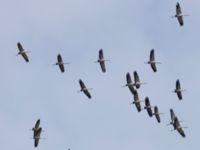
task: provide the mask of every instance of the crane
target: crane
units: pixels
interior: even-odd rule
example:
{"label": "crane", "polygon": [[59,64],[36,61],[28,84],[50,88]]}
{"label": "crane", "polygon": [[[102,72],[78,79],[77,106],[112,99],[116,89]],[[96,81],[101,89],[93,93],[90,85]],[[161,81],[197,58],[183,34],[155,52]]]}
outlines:
{"label": "crane", "polygon": [[157,72],[157,69],[156,64],[161,64],[161,62],[156,62],[155,57],[155,53],[153,48],[150,52],[150,58],[148,62],[144,62],[147,64],[150,64],[153,71],[156,72]]}
{"label": "crane", "polygon": [[19,51],[17,55],[17,56],[20,55],[21,55],[28,64],[29,61],[29,57],[28,59],[27,53],[30,53],[30,51],[25,51],[23,47],[19,41],[17,44],[17,46]]}
{"label": "crane", "polygon": [[134,96],[134,101],[130,104],[135,104],[136,107],[138,112],[142,111],[141,110],[141,106],[140,102],[144,102],[140,100],[137,90],[135,90],[134,94],[133,98]]}
{"label": "crane", "polygon": [[81,89],[81,90],[77,92],[83,92],[90,100],[92,97],[90,93],[89,90],[92,90],[92,88],[87,88],[82,80],[80,78],[79,82]]}
{"label": "crane", "polygon": [[151,105],[148,97],[146,97],[145,100],[145,105],[144,109],[146,109],[149,116],[150,117],[152,117],[153,113],[152,110],[152,106]]}
{"label": "crane", "polygon": [[176,87],[174,91],[172,92],[176,93],[180,101],[181,99],[182,101],[182,91],[186,91],[186,89],[181,89],[181,86],[180,81],[178,78],[176,81]]}
{"label": "crane", "polygon": [[174,18],[174,17],[177,18],[178,21],[180,26],[183,26],[184,25],[183,16],[188,16],[190,15],[186,15],[182,14],[181,8],[179,3],[177,1],[176,8],[176,14],[173,16],[171,17]]}
{"label": "crane", "polygon": [[105,61],[109,61],[111,60],[104,59],[104,56],[103,49],[100,49],[99,52],[99,57],[97,61],[95,61],[95,63],[99,63],[101,67],[102,72],[105,73],[106,71]]}
{"label": "crane", "polygon": [[57,57],[57,62],[54,64],[52,65],[58,65],[60,69],[60,70],[63,74],[65,71],[65,69],[64,64],[70,64],[68,63],[64,63],[61,55],[62,54],[58,54]]}
{"label": "crane", "polygon": [[34,145],[34,147],[37,147],[39,143],[39,141],[41,137],[40,137],[42,130],[42,128],[38,126],[40,126],[40,119],[38,119],[35,124],[35,125],[32,129],[33,133]]}

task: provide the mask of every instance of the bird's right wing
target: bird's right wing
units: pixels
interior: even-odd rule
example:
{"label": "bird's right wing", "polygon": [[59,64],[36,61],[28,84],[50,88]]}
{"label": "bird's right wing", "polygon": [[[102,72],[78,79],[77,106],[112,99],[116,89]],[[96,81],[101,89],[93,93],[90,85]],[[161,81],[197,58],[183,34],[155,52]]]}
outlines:
{"label": "bird's right wing", "polygon": [[153,48],[150,52],[150,61],[155,61],[155,57],[154,50]]}
{"label": "bird's right wing", "polygon": [[87,88],[86,87],[83,81],[80,79],[79,82],[81,89]]}
{"label": "bird's right wing", "polygon": [[176,8],[176,14],[181,14],[181,12],[182,14],[180,5],[177,1]]}
{"label": "bird's right wing", "polygon": [[131,78],[130,73],[127,73],[126,75],[126,79],[128,84],[132,83],[132,79]]}
{"label": "bird's right wing", "polygon": [[87,97],[91,99],[91,95],[89,91],[87,90],[84,91],[84,92]]}
{"label": "bird's right wing", "polygon": [[104,49],[100,49],[99,52],[99,59],[104,59],[103,50]]}
{"label": "bird's right wing", "polygon": [[20,52],[24,51],[24,50],[20,42],[19,43],[18,41],[17,46]]}
{"label": "bird's right wing", "polygon": [[140,82],[139,76],[137,72],[135,70],[133,74],[134,74],[134,79],[135,83],[138,82]]}
{"label": "bird's right wing", "polygon": [[39,128],[40,123],[40,119],[38,119],[35,124],[35,127],[36,129]]}
{"label": "bird's right wing", "polygon": [[176,89],[181,89],[180,81],[178,79],[176,82]]}
{"label": "bird's right wing", "polygon": [[57,61],[60,63],[64,62],[63,61],[61,54],[58,54],[57,57]]}
{"label": "bird's right wing", "polygon": [[100,62],[100,65],[103,72],[106,72],[106,68],[104,60],[103,62]]}
{"label": "bird's right wing", "polygon": [[186,136],[182,127],[179,127],[177,130],[182,137],[186,137]]}

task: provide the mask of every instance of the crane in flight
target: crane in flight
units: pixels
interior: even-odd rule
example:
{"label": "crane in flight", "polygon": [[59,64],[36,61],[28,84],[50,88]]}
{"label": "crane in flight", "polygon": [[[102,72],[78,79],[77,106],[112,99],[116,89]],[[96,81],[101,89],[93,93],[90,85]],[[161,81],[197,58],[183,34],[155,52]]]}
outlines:
{"label": "crane in flight", "polygon": [[182,92],[187,90],[185,89],[181,89],[181,86],[180,81],[178,78],[176,81],[176,87],[174,91],[172,92],[176,93],[180,101],[181,99],[182,101]]}
{"label": "crane in flight", "polygon": [[144,109],[146,109],[149,116],[150,117],[152,117],[153,116],[152,107],[151,105],[148,97],[146,97],[145,100],[145,105]]}
{"label": "crane in flight", "polygon": [[41,137],[40,137],[42,130],[42,128],[38,126],[40,126],[40,119],[38,119],[35,124],[35,125],[32,129],[33,133],[34,145],[34,147],[37,147],[39,143],[39,141]]}
{"label": "crane in flight", "polygon": [[90,93],[89,90],[92,90],[92,88],[87,88],[82,80],[80,78],[79,83],[81,88],[80,91],[77,92],[83,92],[90,100],[92,97]]}
{"label": "crane in flight", "polygon": [[70,64],[68,63],[63,62],[63,59],[60,53],[59,55],[58,53],[57,58],[57,62],[54,64],[52,65],[58,65],[60,69],[60,70],[63,74],[65,72],[65,68],[64,65],[66,64]]}
{"label": "crane in flight", "polygon": [[104,56],[103,49],[100,49],[99,52],[99,56],[97,61],[95,61],[95,63],[99,63],[101,67],[102,72],[105,73],[106,72],[106,68],[105,63],[106,61],[110,61],[111,60],[104,59]]}
{"label": "crane in flight", "polygon": [[137,90],[135,90],[133,98],[134,98],[134,101],[130,104],[135,104],[136,107],[138,112],[140,112],[142,110],[140,102],[143,102],[143,100],[140,100]]}
{"label": "crane in flight", "polygon": [[183,16],[188,16],[190,15],[182,14],[182,13],[180,4],[177,2],[176,7],[176,13],[173,17],[172,15],[172,18],[177,18],[178,21],[180,26],[183,26],[184,25]]}
{"label": "crane in flight", "polygon": [[27,53],[30,53],[30,51],[25,51],[23,47],[19,41],[17,44],[17,46],[19,51],[17,55],[17,56],[20,55],[21,55],[28,64],[29,60]]}
{"label": "crane in flight", "polygon": [[150,64],[153,71],[156,72],[157,72],[157,69],[156,64],[161,64],[161,62],[157,62],[155,59],[155,53],[153,48],[150,52],[150,58],[148,62],[144,62],[147,64]]}

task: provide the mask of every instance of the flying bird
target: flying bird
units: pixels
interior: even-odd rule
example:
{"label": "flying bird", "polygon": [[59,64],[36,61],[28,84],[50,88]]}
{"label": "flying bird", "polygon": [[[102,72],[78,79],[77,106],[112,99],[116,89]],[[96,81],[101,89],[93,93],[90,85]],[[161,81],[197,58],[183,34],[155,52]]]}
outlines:
{"label": "flying bird", "polygon": [[185,132],[184,134],[183,128],[188,128],[186,127],[181,127],[180,123],[183,121],[179,121],[178,117],[176,116],[173,110],[174,109],[170,109],[170,118],[171,120],[169,124],[167,125],[172,125],[174,129],[174,130],[171,131],[177,130],[182,137],[186,137]]}
{"label": "flying bird", "polygon": [[42,128],[38,126],[40,126],[40,119],[38,119],[35,124],[35,125],[32,129],[33,133],[34,145],[34,147],[37,147],[39,143],[39,141],[41,137],[40,137],[42,130]]}
{"label": "flying bird", "polygon": [[70,64],[68,63],[64,63],[61,55],[62,54],[58,54],[57,57],[57,63],[53,64],[54,65],[58,65],[60,69],[60,70],[63,74],[65,71],[65,69],[64,64]]}
{"label": "flying bird", "polygon": [[155,57],[154,50],[153,48],[150,52],[150,59],[147,63],[146,61],[146,64],[150,64],[153,71],[156,72],[157,72],[157,69],[156,64],[161,64],[161,62],[156,62]]}
{"label": "flying bird", "polygon": [[165,113],[160,113],[158,107],[156,106],[154,107],[154,111],[153,115],[155,115],[157,122],[160,123],[161,121],[160,115],[164,114]]}
{"label": "flying bird", "polygon": [[180,101],[181,99],[182,101],[182,91],[186,91],[186,89],[181,89],[181,86],[179,78],[177,81],[176,79],[176,87],[174,91],[174,93],[176,93]]}
{"label": "flying bird", "polygon": [[147,83],[144,83],[140,82],[140,79],[138,74],[137,71],[135,71],[133,72],[134,78],[134,84],[132,85],[136,86],[137,89],[141,88],[140,87],[140,85],[145,84]]}
{"label": "flying bird", "polygon": [[188,15],[183,15],[181,9],[180,5],[177,1],[176,8],[176,14],[172,17],[175,18],[173,17],[177,18],[178,21],[181,27],[182,26],[184,25],[183,16],[190,16]]}
{"label": "flying bird", "polygon": [[141,106],[140,102],[144,102],[140,100],[139,97],[138,93],[135,89],[134,96],[133,95],[134,99],[134,101],[130,104],[135,104],[136,107],[138,112],[142,111],[141,110]]}
{"label": "flying bird", "polygon": [[97,61],[94,62],[96,63],[100,63],[101,68],[103,73],[107,72],[106,71],[105,61],[111,61],[109,60],[104,59],[104,56],[103,49],[100,49],[99,52],[99,57]]}
{"label": "flying bird", "polygon": [[152,117],[153,113],[152,110],[152,106],[151,105],[148,97],[146,97],[145,100],[145,105],[144,109],[146,109],[149,116],[150,117]]}
{"label": "flying bird", "polygon": [[23,47],[19,41],[17,44],[17,46],[19,51],[17,55],[17,56],[20,55],[23,57],[26,62],[29,62],[29,57],[28,59],[27,53],[30,53],[30,51],[25,51]]}
{"label": "flying bird", "polygon": [[82,80],[80,78],[79,82],[81,89],[81,90],[77,92],[84,92],[85,95],[90,99],[91,99],[91,93],[90,95],[89,90],[92,90],[92,88],[87,88]]}
{"label": "flying bird", "polygon": [[126,74],[126,78],[127,84],[122,87],[126,87],[126,85],[134,96],[136,89],[135,91],[134,84],[132,81],[130,73],[129,72]]}

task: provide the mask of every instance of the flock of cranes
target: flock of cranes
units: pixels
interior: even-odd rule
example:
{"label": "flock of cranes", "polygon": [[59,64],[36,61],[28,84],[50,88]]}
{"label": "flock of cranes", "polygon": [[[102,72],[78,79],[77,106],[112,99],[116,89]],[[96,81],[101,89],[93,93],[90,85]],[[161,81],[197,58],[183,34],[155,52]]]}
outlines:
{"label": "flock of cranes", "polygon": [[[138,73],[135,71],[133,72],[134,82],[132,82],[131,76],[129,72],[126,74],[126,78],[127,84],[123,87],[127,86],[133,96],[134,100],[131,104],[135,104],[137,111],[139,112],[144,109],[146,109],[147,113],[148,113],[149,117],[155,116],[156,119],[159,124],[161,121],[160,115],[164,113],[160,113],[158,107],[156,106],[152,106],[150,103],[149,97],[146,97],[144,101],[140,99],[138,93],[136,89],[139,89],[141,84],[145,84],[147,83],[140,82],[140,79]],[[174,112],[173,109],[170,109],[171,120],[170,124],[172,124],[174,128],[174,130],[177,130],[180,134],[182,137],[186,137],[186,136],[183,130],[185,127],[181,127],[180,122]],[[156,63],[161,64],[160,62],[156,62],[155,59],[155,53],[153,48],[150,52],[150,60],[146,63],[149,64],[150,64],[153,71],[154,72],[158,71],[157,70]],[[179,79],[176,82],[176,87],[174,91],[172,92],[176,93],[179,100],[182,100],[182,91],[185,91],[185,89],[181,89],[181,87]],[[145,102],[145,105],[142,109],[141,102]],[[152,110],[153,108],[153,112]]]}
{"label": "flock of cranes", "polygon": [[[138,74],[137,71],[133,71],[134,83],[132,80],[131,76],[129,72],[127,72],[126,77],[126,82],[127,82],[124,86],[124,87],[128,87],[130,91],[133,96],[134,101],[130,104],[134,104],[138,112],[141,112],[142,110],[146,110],[149,116],[150,117],[156,116],[155,117],[158,123],[162,122],[161,121],[160,115],[164,113],[159,112],[158,106],[152,106],[150,102],[149,97],[146,97],[144,101],[139,98],[139,95],[137,91],[141,86],[141,85],[148,84],[145,82],[141,82]],[[177,130],[180,134],[182,137],[186,137],[185,132],[184,134],[183,128],[187,128],[181,126],[181,122],[175,114],[173,110],[174,109],[170,109],[170,113],[171,119],[170,123],[167,125],[172,125],[174,129],[172,130]],[[34,147],[37,147],[41,138],[40,136],[42,131],[42,127],[40,127],[40,119],[38,119],[35,124],[35,125],[32,129],[33,133],[34,145]],[[161,62],[157,62],[155,58],[155,51],[153,48],[150,52],[150,56],[149,60],[145,63],[150,65],[154,73],[157,72],[157,68],[156,64],[161,64]],[[94,63],[99,63],[102,71],[104,74],[106,71],[106,67],[105,62],[111,60],[104,59],[104,56],[103,49],[100,49],[99,51],[98,60]],[[79,80],[80,90],[77,92],[82,92],[90,99],[92,98],[91,93],[88,91],[93,89],[91,88],[87,88],[84,82],[80,79]],[[183,16],[189,16],[187,15],[183,15],[181,11],[181,8],[179,3],[177,3],[176,6],[176,15],[172,16],[177,18],[180,25],[181,26],[183,26]],[[22,45],[18,41],[17,46],[19,51],[17,55],[21,55],[28,64],[29,60],[27,53],[31,52],[29,51],[25,51],[25,50]],[[57,56],[57,62],[52,65],[56,65],[59,66],[61,73],[65,73],[65,64],[70,64],[64,62],[62,57],[60,53]],[[176,82],[175,90],[173,92],[177,94],[179,100],[182,100],[182,91],[185,91],[185,89],[181,89],[181,85],[179,79]],[[142,102],[146,103],[144,107],[141,106],[141,102]]]}

